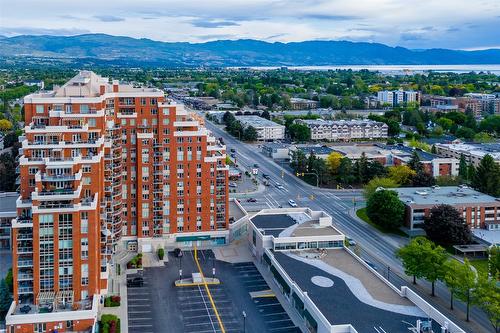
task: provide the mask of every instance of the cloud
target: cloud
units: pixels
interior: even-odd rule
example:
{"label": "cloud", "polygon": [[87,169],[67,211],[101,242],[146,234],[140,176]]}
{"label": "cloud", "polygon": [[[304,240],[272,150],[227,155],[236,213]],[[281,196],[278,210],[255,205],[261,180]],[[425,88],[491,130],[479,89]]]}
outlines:
{"label": "cloud", "polygon": [[318,14],[308,14],[300,16],[301,19],[312,19],[317,20],[338,21],[347,21],[359,19],[361,18],[356,16],[342,15],[338,15]]}
{"label": "cloud", "polygon": [[19,35],[42,35],[65,36],[76,35],[90,33],[91,31],[86,29],[74,28],[48,29],[50,28],[23,27],[0,27],[0,35],[4,35],[9,37]]}
{"label": "cloud", "polygon": [[228,39],[234,38],[234,36],[230,34],[207,34],[205,35],[201,35],[196,37],[201,41],[217,40]]}
{"label": "cloud", "polygon": [[400,35],[400,39],[403,41],[411,41],[424,40],[425,38],[422,33],[406,32],[407,33],[403,33]]}
{"label": "cloud", "polygon": [[198,19],[192,20],[191,23],[193,26],[203,28],[217,28],[235,26],[239,26],[240,24],[233,21],[215,20],[206,20],[199,18]]}
{"label": "cloud", "polygon": [[110,15],[95,15],[94,18],[102,22],[118,22],[125,21],[125,19],[123,18]]}

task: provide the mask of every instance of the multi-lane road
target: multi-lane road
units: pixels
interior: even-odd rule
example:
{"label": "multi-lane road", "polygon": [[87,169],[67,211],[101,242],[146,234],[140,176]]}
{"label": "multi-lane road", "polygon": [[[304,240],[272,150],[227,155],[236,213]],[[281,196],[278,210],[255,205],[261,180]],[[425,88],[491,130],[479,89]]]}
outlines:
{"label": "multi-lane road", "polygon": [[[395,276],[404,276],[403,269],[401,263],[395,256],[395,250],[406,243],[407,239],[393,235],[384,234],[353,216],[356,207],[364,204],[361,190],[336,190],[319,188],[309,185],[298,178],[286,168],[262,154],[257,145],[244,143],[231,136],[220,127],[206,120],[206,127],[213,132],[215,136],[223,138],[229,152],[231,148],[236,150],[235,159],[240,168],[250,171],[257,163],[259,172],[257,177],[262,179],[263,174],[269,175],[271,186],[266,187],[265,191],[255,194],[248,194],[247,198],[253,197],[258,201],[254,203],[245,202],[245,197],[240,197],[244,206],[250,210],[258,210],[263,208],[284,207],[288,206],[288,200],[293,199],[300,206],[307,206],[314,210],[323,210],[332,216],[335,226],[349,237],[355,240],[361,250],[361,256],[366,260],[374,263],[381,272],[387,273],[387,267],[390,267],[392,282],[399,285],[407,282]],[[477,308],[473,308],[471,314],[474,321],[481,326],[481,332],[491,332],[491,325],[483,312]],[[447,289],[442,283],[437,283],[436,288],[436,294],[444,299],[449,299],[449,293]],[[447,314],[457,323],[463,322],[462,318],[456,318],[454,313],[448,313],[446,307],[437,305],[437,308]],[[457,301],[455,307],[465,311],[465,304]],[[419,284],[427,284],[424,280]],[[474,331],[479,328],[475,328],[469,331]],[[423,296],[428,299],[428,294]]]}

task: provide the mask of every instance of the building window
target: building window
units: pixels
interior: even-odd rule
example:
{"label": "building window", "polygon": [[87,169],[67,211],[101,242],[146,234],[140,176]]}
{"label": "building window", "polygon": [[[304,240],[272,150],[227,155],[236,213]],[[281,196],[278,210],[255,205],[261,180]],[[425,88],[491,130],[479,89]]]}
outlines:
{"label": "building window", "polygon": [[39,113],[44,113],[44,105],[36,105],[36,113],[41,114]]}

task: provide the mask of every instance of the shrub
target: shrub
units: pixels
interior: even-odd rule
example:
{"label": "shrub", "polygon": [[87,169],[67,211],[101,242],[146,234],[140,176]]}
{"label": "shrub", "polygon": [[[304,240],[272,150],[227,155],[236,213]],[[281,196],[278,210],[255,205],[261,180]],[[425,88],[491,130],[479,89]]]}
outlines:
{"label": "shrub", "polygon": [[160,260],[163,260],[164,256],[164,250],[163,248],[159,248],[158,251],[158,256]]}

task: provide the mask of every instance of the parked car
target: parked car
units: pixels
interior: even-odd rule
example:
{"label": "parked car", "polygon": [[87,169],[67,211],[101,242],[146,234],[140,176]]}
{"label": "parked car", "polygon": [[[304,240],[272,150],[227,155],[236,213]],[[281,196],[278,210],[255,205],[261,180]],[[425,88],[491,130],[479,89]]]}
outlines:
{"label": "parked car", "polygon": [[143,286],[144,281],[142,277],[133,277],[135,278],[127,279],[127,287],[139,287]]}
{"label": "parked car", "polygon": [[264,172],[263,177],[264,178],[269,180],[270,179],[270,175],[269,174],[265,174]]}
{"label": "parked car", "polygon": [[275,187],[279,189],[284,189],[284,186],[282,184],[278,183],[277,184],[276,182]]}
{"label": "parked car", "polygon": [[288,199],[288,204],[292,207],[296,207],[298,206],[296,202],[294,200],[290,199],[289,201]]}
{"label": "parked car", "polygon": [[230,154],[231,158],[235,158],[236,156],[236,154],[234,153],[232,153]]}
{"label": "parked car", "polygon": [[228,186],[232,188],[236,188],[237,186],[237,184],[233,182],[230,182]]}
{"label": "parked car", "polygon": [[258,201],[254,198],[250,198],[246,200],[248,201],[246,202],[252,202],[253,203]]}
{"label": "parked car", "polygon": [[230,150],[231,153],[235,153],[236,151],[236,149],[232,148]]}
{"label": "parked car", "polygon": [[253,166],[255,168],[259,168],[259,165],[256,163],[254,163]]}
{"label": "parked car", "polygon": [[350,246],[355,246],[357,245],[356,241],[351,238],[348,237],[346,238],[349,245]]}
{"label": "parked car", "polygon": [[175,248],[173,252],[175,257],[181,257],[183,256],[183,252],[182,251],[180,248]]}

